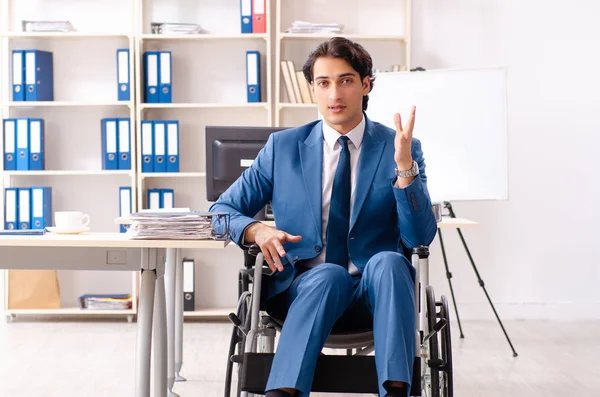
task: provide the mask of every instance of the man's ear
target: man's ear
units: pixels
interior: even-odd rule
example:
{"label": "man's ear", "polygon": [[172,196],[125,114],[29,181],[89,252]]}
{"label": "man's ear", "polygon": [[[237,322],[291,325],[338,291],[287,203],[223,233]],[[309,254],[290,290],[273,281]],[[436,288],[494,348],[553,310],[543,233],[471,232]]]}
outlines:
{"label": "man's ear", "polygon": [[363,88],[363,96],[368,94],[370,91],[371,84],[371,80],[369,76],[365,76],[365,77],[362,82]]}

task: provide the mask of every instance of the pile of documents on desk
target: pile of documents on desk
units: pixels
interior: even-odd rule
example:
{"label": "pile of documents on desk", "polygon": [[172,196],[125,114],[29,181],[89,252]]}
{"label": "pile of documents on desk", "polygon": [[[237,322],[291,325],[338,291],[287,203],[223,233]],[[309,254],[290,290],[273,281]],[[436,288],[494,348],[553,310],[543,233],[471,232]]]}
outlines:
{"label": "pile of documents on desk", "polygon": [[80,309],[97,310],[126,310],[132,308],[132,296],[127,294],[107,295],[87,294],[79,297]]}
{"label": "pile of documents on desk", "polygon": [[285,31],[288,33],[341,33],[344,26],[341,24],[330,23],[322,24],[316,24],[308,22],[300,21],[296,21]]}
{"label": "pile of documents on desk", "polygon": [[[131,222],[126,232],[129,238],[134,239],[217,239],[227,236],[228,230],[228,226],[227,214],[217,213],[195,212],[155,212],[141,211],[128,216]],[[218,217],[219,222],[224,221],[226,233],[222,236],[216,234],[213,227],[213,221],[214,217]]]}

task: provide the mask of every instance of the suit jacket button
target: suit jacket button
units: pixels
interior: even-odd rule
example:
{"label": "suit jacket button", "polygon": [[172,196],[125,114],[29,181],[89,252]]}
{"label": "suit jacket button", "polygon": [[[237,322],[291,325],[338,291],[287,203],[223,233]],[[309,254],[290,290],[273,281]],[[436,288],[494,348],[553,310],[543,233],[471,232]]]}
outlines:
{"label": "suit jacket button", "polygon": [[320,245],[316,245],[314,248],[317,253],[320,253],[322,248],[321,247]]}

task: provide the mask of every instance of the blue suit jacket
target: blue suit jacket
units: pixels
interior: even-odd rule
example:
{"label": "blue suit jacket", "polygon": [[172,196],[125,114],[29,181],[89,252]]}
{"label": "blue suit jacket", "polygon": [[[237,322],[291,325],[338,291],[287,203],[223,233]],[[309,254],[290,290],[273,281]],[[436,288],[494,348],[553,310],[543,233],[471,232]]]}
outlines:
{"label": "blue suit jacket", "polygon": [[[230,213],[230,238],[241,247],[245,229],[257,220],[252,218],[270,201],[278,229],[303,238],[300,242],[283,244],[287,254],[282,260],[285,269],[265,282],[266,299],[286,290],[292,282],[296,271],[295,264],[300,260],[313,258],[320,253],[322,246],[322,172],[323,142],[322,121],[316,121],[306,125],[273,133],[253,163],[229,189],[211,206],[210,211]],[[412,143],[412,157],[419,164],[420,173],[408,187],[400,189],[393,186],[395,179],[394,143],[395,131],[381,124],[371,121],[364,115],[366,123],[358,169],[349,235],[349,253],[352,261],[361,272],[371,257],[381,251],[402,252],[403,248],[411,248],[421,245],[429,245],[435,237],[437,227],[426,185],[425,165],[420,143],[415,137]]]}

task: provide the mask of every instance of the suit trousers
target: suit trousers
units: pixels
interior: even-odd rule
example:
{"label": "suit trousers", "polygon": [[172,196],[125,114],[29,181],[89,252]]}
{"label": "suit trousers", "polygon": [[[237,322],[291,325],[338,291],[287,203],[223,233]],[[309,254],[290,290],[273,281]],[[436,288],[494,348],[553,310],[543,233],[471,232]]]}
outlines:
{"label": "suit trousers", "polygon": [[284,322],[266,389],[294,388],[298,390],[297,396],[309,396],[317,360],[331,331],[336,330],[359,331],[373,328],[375,347],[375,358],[381,397],[387,394],[383,385],[388,380],[405,382],[410,385],[415,354],[416,323],[414,281],[411,270],[413,265],[401,254],[396,252],[380,252],[370,259],[361,274],[352,277],[344,267],[330,263],[324,263],[297,275],[288,289],[282,293],[273,297],[266,302],[266,311]]}

